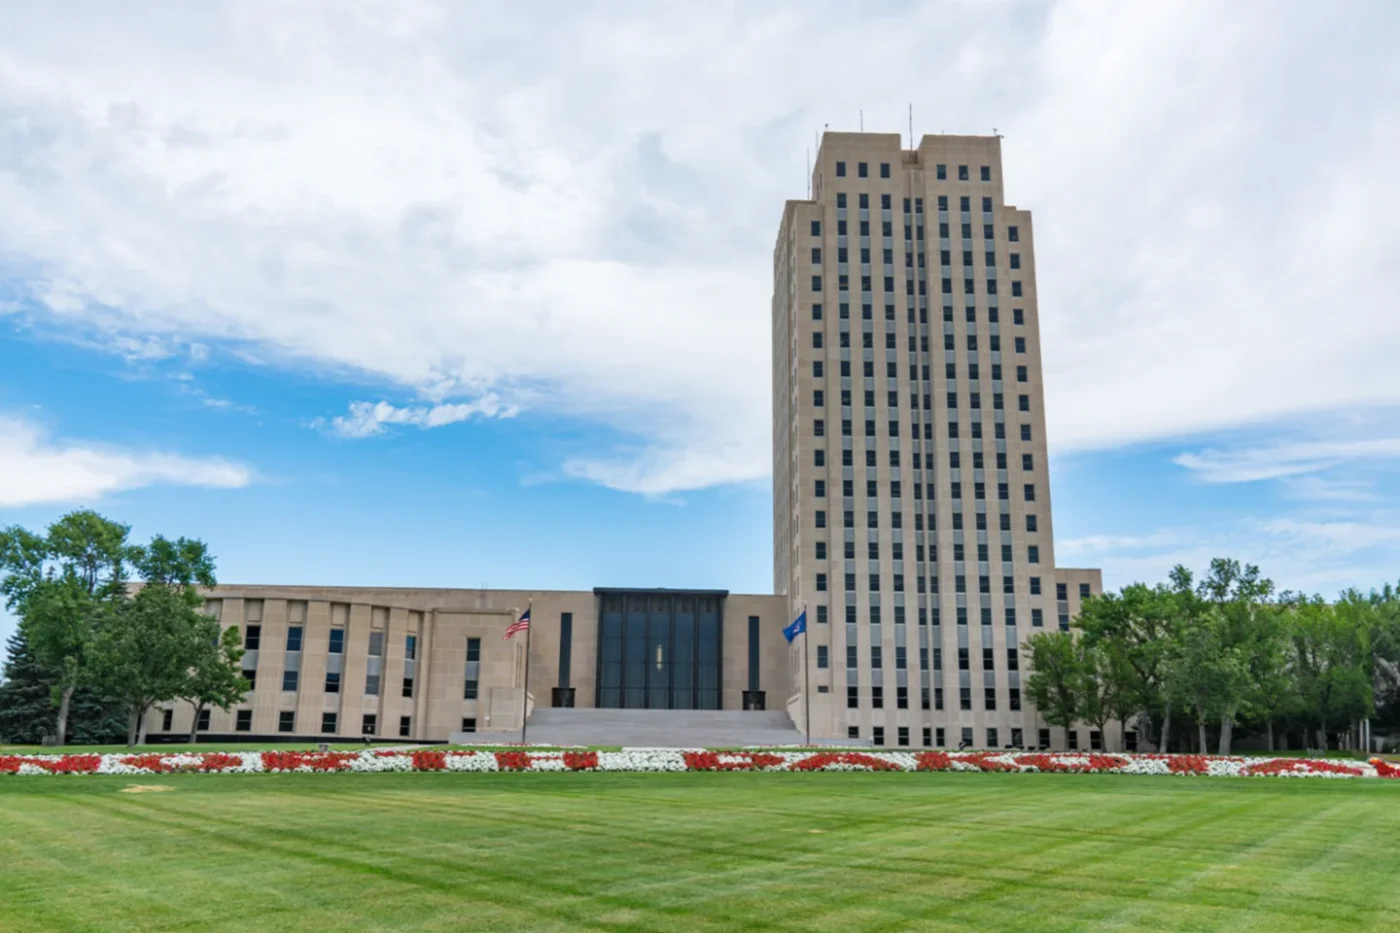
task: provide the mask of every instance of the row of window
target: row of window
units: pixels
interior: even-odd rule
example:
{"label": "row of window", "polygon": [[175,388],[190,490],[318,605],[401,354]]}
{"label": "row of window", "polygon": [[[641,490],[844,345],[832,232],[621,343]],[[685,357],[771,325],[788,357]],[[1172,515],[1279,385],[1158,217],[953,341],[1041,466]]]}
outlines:
{"label": "row of window", "polygon": [[[921,251],[916,254],[912,252],[905,253],[905,268],[925,268],[925,254]],[[871,251],[869,247],[862,247],[859,251],[859,260],[862,265],[871,265]],[[996,251],[989,250],[984,253],[984,265],[989,268],[996,268]],[[837,248],[837,262],[841,264],[849,264],[849,249],[843,246]],[[1020,253],[1009,253],[1009,265],[1012,270],[1022,269]],[[948,250],[940,250],[940,266],[951,267],[952,252]],[[882,250],[883,265],[893,266],[893,248],[887,247]],[[818,266],[822,260],[822,249],[818,247],[811,247],[811,262]],[[962,266],[973,267],[973,251],[965,249],[962,253]]]}
{"label": "row of window", "polygon": [[[927,711],[944,711],[943,687],[921,687],[920,692],[920,709]],[[885,709],[884,687],[872,685],[869,689],[870,709]],[[847,709],[861,709],[861,690],[858,684],[850,683],[847,687]],[[909,709],[909,687],[899,685],[895,690],[895,709]],[[959,687],[959,708],[963,711],[973,711],[971,687]],[[1008,709],[1013,712],[1022,710],[1020,688],[1008,687]],[[985,687],[983,710],[997,711],[997,688]]]}
{"label": "row of window", "polygon": [[[922,732],[922,744],[927,747],[945,747],[945,729],[941,727],[923,727]],[[985,730],[986,743],[984,747],[990,749],[1000,749],[1000,730],[996,727],[990,727]],[[1007,749],[1024,749],[1022,728],[1010,728]],[[1088,730],[1088,749],[1095,751],[1103,750],[1103,738],[1100,730]],[[963,726],[960,730],[960,748],[974,747],[974,728]],[[871,737],[874,745],[883,747],[886,743],[886,731],[884,726],[873,726]],[[910,738],[909,726],[896,727],[896,741],[898,746],[908,746]],[[1124,747],[1128,752],[1137,751],[1137,736],[1135,731],[1129,730],[1124,733]],[[1078,730],[1068,730],[1066,734],[1068,750],[1077,750],[1081,748]],[[1040,728],[1038,732],[1038,748],[1050,749],[1051,737],[1049,728]],[[848,726],[848,738],[861,739],[859,726]]]}
{"label": "row of window", "polygon": [[[245,627],[243,647],[247,652],[260,650],[261,624],[250,624]],[[341,627],[330,628],[328,642],[328,654],[343,654],[345,641],[345,629]],[[295,625],[287,627],[286,650],[290,652],[302,651],[304,627]],[[376,630],[369,633],[367,653],[371,657],[383,657],[385,632]],[[405,638],[405,660],[416,660],[417,636],[409,633]]]}
{"label": "row of window", "polygon": [[[328,694],[337,694],[341,693],[342,676],[340,671],[327,671],[324,680],[324,692]],[[281,688],[283,692],[295,692],[300,688],[299,670],[284,669]],[[376,673],[366,673],[364,696],[380,696],[382,675]],[[406,698],[411,698],[414,694],[414,678],[406,675],[401,682],[401,695]],[[256,688],[256,671],[245,669],[243,673],[250,691]]]}
{"label": "row of window", "polygon": [[[816,623],[820,625],[828,623],[829,613],[827,604],[818,604],[815,608]],[[847,625],[857,624],[857,607],[849,602],[845,607],[844,620]],[[1017,613],[1015,607],[1004,607],[1004,623],[1011,628],[1017,625]],[[985,627],[992,625],[992,610],[990,606],[981,606],[979,617],[980,624]],[[879,604],[869,605],[870,625],[881,625],[881,608]],[[955,607],[955,621],[960,627],[968,624],[967,607]],[[894,625],[906,625],[906,611],[904,606],[894,606]],[[1032,627],[1043,627],[1043,614],[1041,608],[1030,608]],[[929,608],[920,606],[918,610],[918,626],[928,626],[930,619]],[[1030,577],[1031,595],[1040,595],[1040,577]],[[1014,593],[1014,577],[1003,577],[1004,593]],[[935,604],[932,608],[932,622],[936,626],[941,624],[941,608]],[[1067,630],[1067,614],[1062,619],[1062,627]]]}
{"label": "row of window", "polygon": [[[970,165],[957,165],[958,181],[970,181]],[[935,165],[935,175],[938,180],[947,180],[948,172],[948,165],[940,163]],[[864,178],[869,177],[869,163],[864,161],[856,162],[857,170],[857,177]],[[982,182],[990,182],[992,178],[990,165],[981,165],[979,173],[979,177]],[[891,162],[879,162],[879,178],[890,178]],[[835,166],[836,177],[847,177],[847,163],[843,161],[836,161]]]}
{"label": "row of window", "polygon": [[[870,665],[872,670],[883,669],[883,645],[870,645]],[[987,647],[982,649],[982,670],[987,671],[995,670],[995,650]],[[1007,650],[1007,671],[1019,671],[1019,657],[1018,648],[1010,646]],[[851,670],[858,667],[858,648],[854,645],[846,645],[846,667]],[[895,649],[895,670],[907,670],[907,649],[898,645]],[[829,667],[828,645],[817,645],[817,667],[823,669]],[[958,670],[970,671],[969,648],[958,648]],[[942,670],[942,647],[934,647],[932,653],[932,670]],[[930,670],[930,660],[928,647],[920,647],[920,670]]]}
{"label": "row of window", "polygon": [[[279,711],[277,732],[282,733],[295,733],[296,714],[294,710]],[[249,709],[237,709],[235,713],[235,732],[251,732],[253,711]],[[322,712],[320,731],[324,734],[336,734],[338,730],[338,714],[334,712]],[[378,714],[362,714],[361,735],[378,735]],[[210,709],[204,709],[199,712],[196,724],[196,731],[207,732],[210,727]],[[400,716],[398,733],[399,737],[411,737],[412,716]],[[162,731],[170,732],[173,724],[173,710],[167,709],[163,711]]]}
{"label": "row of window", "polygon": [[[926,227],[921,221],[910,223],[906,217],[902,230],[906,252],[913,252],[913,243],[926,241]],[[892,248],[894,220],[880,220],[880,234],[888,248]],[[960,239],[970,242],[974,237],[974,224],[962,221],[959,225]],[[946,221],[939,221],[937,229],[939,241],[950,241],[952,225]],[[982,238],[989,243],[996,240],[996,224],[985,222],[982,226]],[[863,219],[857,222],[858,237],[867,238],[871,236],[871,221]],[[838,239],[849,236],[849,221],[838,218],[836,231]],[[1008,242],[1019,242],[1019,227],[1008,224],[1007,231]],[[837,194],[837,209],[845,209],[844,195]],[[813,235],[819,235],[820,221],[812,221]]]}
{"label": "row of window", "polygon": [[[887,294],[895,294],[895,277],[886,275],[883,279],[883,291]],[[811,291],[819,293],[823,291],[823,276],[815,273],[811,278]],[[862,276],[860,282],[860,291],[866,293],[873,292],[873,276]],[[998,283],[996,278],[988,278],[985,282],[985,294],[998,295]],[[964,295],[976,295],[975,278],[964,278]],[[941,280],[942,294],[953,294],[953,278],[944,276]],[[838,277],[837,289],[841,292],[849,291],[849,276],[841,273]],[[1014,279],[1011,283],[1011,297],[1024,297],[1022,283]],[[918,279],[918,293],[922,295],[926,294],[924,279]]]}
{"label": "row of window", "polygon": [[[838,316],[840,320],[847,320],[850,316],[850,304],[841,301],[838,305]],[[818,303],[811,306],[812,321],[823,321],[823,305]],[[953,305],[943,305],[943,321],[950,323],[955,320]],[[1022,308],[1014,308],[1013,313],[1013,325],[1024,325],[1024,313]],[[885,304],[885,321],[892,322],[896,320],[895,308],[894,304]],[[976,323],[976,308],[968,305],[965,309],[965,316],[968,323]],[[992,307],[987,310],[989,323],[1000,323],[998,308]],[[871,304],[862,304],[862,320],[872,320],[873,309]],[[1025,338],[1017,336],[1014,341],[1017,354],[1026,352]],[[921,309],[918,316],[918,323],[927,324],[927,309]],[[915,323],[915,311],[909,308],[908,323]]]}

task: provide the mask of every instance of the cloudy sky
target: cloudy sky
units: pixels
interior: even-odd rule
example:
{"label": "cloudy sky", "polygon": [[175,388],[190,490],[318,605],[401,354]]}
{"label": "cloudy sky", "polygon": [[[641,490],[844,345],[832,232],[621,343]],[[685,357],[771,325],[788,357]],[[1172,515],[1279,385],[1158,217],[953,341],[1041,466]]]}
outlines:
{"label": "cloudy sky", "polygon": [[1058,556],[1066,564],[1101,566],[1115,585],[1224,552],[1257,562],[1283,585],[1324,592],[1400,578],[1400,173],[1399,7],[1386,2],[979,2],[551,3],[349,2],[128,3],[0,4],[0,523],[41,526],[72,506],[92,504],[136,530],[206,537],[227,581],[489,586],[700,585],[761,592],[771,588],[768,321],[772,243],[784,199],[805,195],[805,157],[821,127],[899,132],[934,133],[1004,134],[1007,200],[1035,212]]}

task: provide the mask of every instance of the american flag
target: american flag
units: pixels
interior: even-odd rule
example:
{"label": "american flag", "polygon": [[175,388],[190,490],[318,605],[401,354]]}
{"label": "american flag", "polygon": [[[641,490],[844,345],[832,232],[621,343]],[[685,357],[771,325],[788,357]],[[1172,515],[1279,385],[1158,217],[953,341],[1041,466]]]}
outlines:
{"label": "american flag", "polygon": [[527,631],[530,626],[530,609],[528,609],[521,615],[519,619],[509,625],[506,629],[503,636],[503,640],[509,639],[519,632]]}

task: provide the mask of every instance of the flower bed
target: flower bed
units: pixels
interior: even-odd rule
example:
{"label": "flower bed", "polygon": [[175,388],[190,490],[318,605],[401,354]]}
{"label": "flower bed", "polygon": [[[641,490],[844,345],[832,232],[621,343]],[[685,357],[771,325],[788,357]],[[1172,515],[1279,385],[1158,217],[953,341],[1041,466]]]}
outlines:
{"label": "flower bed", "polygon": [[127,776],[176,773],[468,772],[475,771],[547,772],[553,771],[670,772],[766,771],[773,772],[887,771],[1099,773],[1261,777],[1400,778],[1400,766],[1377,758],[1365,763],[1296,758],[1254,758],[1190,755],[1112,754],[1076,752],[971,752],[826,749],[750,749],[739,751],[660,749],[630,749],[617,752],[417,749],[346,752],[290,751],[47,755],[0,755],[0,774],[29,775],[90,774]]}

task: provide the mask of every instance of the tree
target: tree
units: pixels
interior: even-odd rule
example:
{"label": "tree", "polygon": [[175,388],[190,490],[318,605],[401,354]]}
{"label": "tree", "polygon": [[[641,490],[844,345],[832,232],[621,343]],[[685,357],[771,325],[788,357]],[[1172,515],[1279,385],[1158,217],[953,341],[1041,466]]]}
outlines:
{"label": "tree", "polygon": [[15,526],[0,532],[0,594],[4,594],[7,606],[19,617],[20,627],[39,667],[54,675],[53,698],[58,708],[54,730],[60,745],[67,742],[70,709],[76,689],[90,680],[92,661],[90,648],[101,624],[126,597],[129,528],[87,509],[67,514],[49,526],[44,537]]}
{"label": "tree", "polygon": [[1220,740],[1221,754],[1227,754],[1230,742],[1229,726],[1245,700],[1250,684],[1248,668],[1240,648],[1228,643],[1226,635],[1227,624],[1218,611],[1210,611],[1181,632],[1173,656],[1173,693],[1193,711],[1197,722],[1201,751],[1207,748],[1206,728],[1209,721],[1218,719],[1222,724]]}
{"label": "tree", "polygon": [[208,630],[198,623],[202,617],[176,589],[158,585],[142,587],[122,609],[100,629],[94,642],[95,679],[110,695],[121,702],[127,714],[127,745],[134,746],[140,737],[141,724],[147,712],[156,704],[180,697],[187,687],[191,671],[202,656],[208,652]]}
{"label": "tree", "polygon": [[[39,744],[45,735],[51,734],[54,721],[53,693],[56,677],[40,665],[20,630],[9,639],[3,681],[0,685],[0,742],[16,744]],[[87,687],[78,687],[73,693],[69,714],[67,739],[70,744],[108,744],[119,740],[125,733],[120,707]]]}
{"label": "tree", "polygon": [[226,711],[229,707],[243,700],[249,688],[248,681],[241,670],[240,663],[244,653],[238,628],[231,627],[219,635],[217,621],[206,615],[200,625],[208,634],[208,640],[199,642],[203,647],[195,658],[180,695],[195,708],[189,739],[192,744],[197,741],[198,722],[204,709],[214,706]]}
{"label": "tree", "polygon": [[1033,635],[1027,641],[1031,671],[1026,680],[1026,695],[1049,725],[1067,728],[1072,726],[1078,715],[1078,697],[1081,680],[1078,654],[1073,636],[1062,632],[1047,632]]}
{"label": "tree", "polygon": [[1143,727],[1156,726],[1155,720],[1160,717],[1158,749],[1165,752],[1171,723],[1171,706],[1166,700],[1164,685],[1169,656],[1175,636],[1184,616],[1189,615],[1194,599],[1189,571],[1179,566],[1172,570],[1172,585],[1148,586],[1139,582],[1125,587],[1118,594],[1108,593],[1086,601],[1076,622],[1087,644],[1108,652],[1111,658],[1108,668],[1119,681],[1116,688],[1123,719],[1137,714]]}
{"label": "tree", "polygon": [[1134,707],[1125,691],[1131,680],[1131,674],[1121,669],[1124,660],[1108,644],[1094,644],[1078,639],[1075,644],[1075,707],[1078,718],[1096,726],[1104,740],[1104,748],[1108,749],[1106,722],[1113,720],[1123,721],[1134,712]]}
{"label": "tree", "polygon": [[[1194,664],[1192,676],[1197,689],[1196,706],[1198,711],[1207,709],[1220,720],[1220,754],[1229,754],[1234,724],[1241,710],[1250,700],[1258,698],[1256,674],[1272,649],[1269,644],[1275,633],[1271,621],[1275,608],[1268,602],[1273,593],[1273,582],[1261,576],[1258,566],[1244,565],[1233,559],[1215,558],[1196,593],[1209,609],[1200,633],[1206,638],[1195,645],[1196,650],[1210,643],[1216,652],[1212,657],[1190,652]],[[1200,727],[1204,746],[1204,723]]]}

